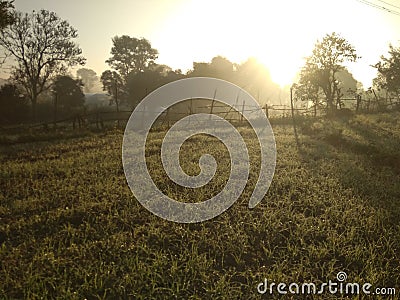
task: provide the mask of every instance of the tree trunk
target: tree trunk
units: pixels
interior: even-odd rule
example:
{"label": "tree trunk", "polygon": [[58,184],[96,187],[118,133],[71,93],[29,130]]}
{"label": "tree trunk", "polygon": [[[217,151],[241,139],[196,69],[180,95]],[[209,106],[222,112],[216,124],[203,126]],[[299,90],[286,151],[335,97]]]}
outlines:
{"label": "tree trunk", "polygon": [[55,97],[54,100],[54,127],[56,127],[57,117],[57,111],[58,99],[58,95],[57,93],[53,96]]}
{"label": "tree trunk", "polygon": [[31,115],[31,122],[33,123],[37,122],[37,95],[34,95],[31,100],[32,107],[30,108],[32,108]]}
{"label": "tree trunk", "polygon": [[118,129],[120,127],[119,114],[119,106],[118,91],[118,87],[116,82],[115,87],[115,100],[116,104],[117,116],[117,125]]}

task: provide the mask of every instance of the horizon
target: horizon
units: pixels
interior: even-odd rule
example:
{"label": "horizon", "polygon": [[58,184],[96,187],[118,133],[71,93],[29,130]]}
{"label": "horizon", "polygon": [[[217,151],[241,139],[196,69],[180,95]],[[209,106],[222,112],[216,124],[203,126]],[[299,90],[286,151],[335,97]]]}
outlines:
{"label": "horizon", "polygon": [[[213,57],[220,55],[235,63],[241,63],[251,57],[255,58],[269,70],[272,80],[282,88],[295,82],[296,76],[305,62],[304,58],[310,55],[315,44],[319,40],[327,33],[336,32],[346,39],[355,47],[360,58],[357,62],[346,65],[356,80],[362,83],[365,89],[370,86],[377,72],[371,65],[377,63],[382,55],[386,55],[390,44],[397,45],[400,34],[400,16],[364,4],[357,0],[348,1],[340,0],[331,8],[329,15],[320,14],[324,9],[321,1],[307,0],[300,3],[291,0],[265,3],[253,0],[230,3],[224,0],[214,4],[209,0],[204,1],[192,0],[188,1],[174,0],[167,3],[159,0],[141,1],[116,0],[112,4],[87,1],[83,3],[73,0],[67,3],[59,1],[39,0],[34,2],[18,0],[14,2],[16,11],[28,12],[44,9],[56,12],[61,18],[67,20],[78,32],[78,43],[87,59],[86,68],[92,69],[99,75],[110,67],[104,62],[109,58],[113,36],[128,35],[134,37],[143,37],[150,41],[152,47],[159,51],[159,57],[155,62],[167,65],[174,69],[181,69],[184,74],[193,67],[193,62],[210,62]],[[110,20],[97,31],[95,25],[104,23],[104,20]]]}

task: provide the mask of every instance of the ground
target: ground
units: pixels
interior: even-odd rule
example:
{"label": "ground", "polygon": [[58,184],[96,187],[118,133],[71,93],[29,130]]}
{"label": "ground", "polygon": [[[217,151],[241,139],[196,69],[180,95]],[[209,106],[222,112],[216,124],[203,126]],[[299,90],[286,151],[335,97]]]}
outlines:
{"label": "ground", "polygon": [[[100,132],[41,132],[1,134],[0,167],[0,298],[53,299],[235,299],[279,298],[277,291],[272,295],[259,295],[256,286],[266,278],[270,282],[298,283],[311,282],[318,284],[336,279],[337,272],[346,272],[348,282],[371,283],[373,287],[395,287],[398,295],[400,287],[400,113],[382,113],[371,115],[357,115],[349,120],[299,120],[297,124],[299,133],[299,149],[296,144],[291,124],[273,125],[277,147],[277,166],[272,184],[263,201],[255,209],[248,209],[248,202],[257,174],[257,168],[252,166],[249,183],[241,197],[229,210],[213,220],[194,224],[179,224],[166,221],[150,213],[137,202],[126,183],[121,160],[122,131],[117,129]],[[190,194],[170,185],[162,172],[153,171],[152,176],[164,192],[186,201],[196,201],[213,194],[224,183],[227,163],[218,170],[223,178],[213,181],[208,189]],[[199,154],[196,149],[217,153],[224,160],[224,148],[215,146],[203,136],[191,140],[188,149],[192,149],[194,157]],[[153,132],[149,138],[148,165],[156,169],[162,132]],[[250,155],[257,165],[257,144],[253,140],[251,130],[244,126],[239,129],[247,139]],[[198,173],[195,159],[182,163],[188,172]],[[328,299],[330,294],[326,292],[322,298]],[[313,299],[321,299],[321,295],[315,295]]]}

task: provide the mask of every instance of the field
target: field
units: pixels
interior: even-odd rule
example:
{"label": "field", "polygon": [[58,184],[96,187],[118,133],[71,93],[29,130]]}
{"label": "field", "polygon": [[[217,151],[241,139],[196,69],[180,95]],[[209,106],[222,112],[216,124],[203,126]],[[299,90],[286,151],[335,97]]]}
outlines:
{"label": "field", "polygon": [[[268,299],[281,297],[275,290],[273,295],[259,295],[256,287],[266,278],[270,282],[298,283],[311,282],[318,284],[336,280],[337,273],[346,272],[347,282],[372,283],[371,293],[377,287],[396,288],[396,293],[400,293],[400,113],[382,113],[371,115],[357,115],[349,120],[301,120],[298,124],[300,149],[296,145],[292,125],[278,124],[273,126],[277,147],[277,166],[272,184],[264,200],[255,209],[248,209],[247,203],[257,176],[257,147],[250,129],[244,126],[239,129],[247,141],[250,155],[253,159],[249,183],[241,197],[231,208],[217,218],[202,223],[184,224],[169,222],[151,214],[135,200],[125,180],[121,159],[122,130],[114,129],[101,132],[76,132],[2,134],[0,153],[0,299]],[[149,140],[147,156],[153,177],[163,191],[184,201],[199,201],[219,191],[226,180],[229,164],[223,163],[216,173],[221,177],[212,181],[208,188],[190,193],[173,186],[159,169],[159,144],[164,132],[152,132]],[[202,153],[213,153],[223,160],[228,158],[223,146],[200,135],[189,142],[186,149],[194,159],[183,162],[183,168],[194,175],[198,170],[195,159]],[[347,298],[344,294],[331,295],[327,292],[322,295],[307,295],[309,299]],[[285,299],[303,299],[307,296],[286,295]],[[395,296],[375,296],[371,299],[391,299]]]}

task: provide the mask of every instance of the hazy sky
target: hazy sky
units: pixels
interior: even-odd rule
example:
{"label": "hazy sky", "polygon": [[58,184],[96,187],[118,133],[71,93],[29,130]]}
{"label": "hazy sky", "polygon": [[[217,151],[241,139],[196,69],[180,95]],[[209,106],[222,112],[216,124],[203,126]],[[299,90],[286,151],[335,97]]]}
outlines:
{"label": "hazy sky", "polygon": [[[364,4],[357,0],[258,0],[239,0],[115,0],[111,1],[97,0],[15,0],[16,9],[28,12],[44,8],[55,12],[78,30],[79,36],[78,42],[87,60],[86,67],[94,69],[99,74],[109,67],[103,62],[110,56],[111,37],[124,34],[136,37],[146,37],[160,53],[158,62],[185,71],[192,66],[192,61],[208,61],[216,55],[222,55],[235,62],[240,62],[253,55],[270,68],[272,78],[281,85],[291,83],[297,72],[304,63],[303,57],[310,55],[316,40],[333,31],[339,33],[355,46],[361,58],[358,63],[348,65],[354,77],[368,87],[376,74],[375,69],[368,66],[377,62],[382,54],[387,54],[389,42],[397,46],[400,36],[400,16]],[[368,1],[400,12],[400,1],[390,0],[368,0]]]}

